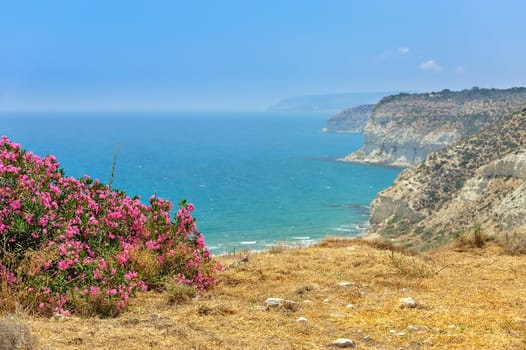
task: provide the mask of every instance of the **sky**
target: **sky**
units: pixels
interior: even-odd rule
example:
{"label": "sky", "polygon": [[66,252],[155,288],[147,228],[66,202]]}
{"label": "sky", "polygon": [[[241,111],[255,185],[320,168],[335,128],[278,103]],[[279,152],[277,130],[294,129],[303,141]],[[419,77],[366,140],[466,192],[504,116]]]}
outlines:
{"label": "sky", "polygon": [[305,0],[276,0],[108,1],[0,0],[0,110],[93,109],[263,109],[286,97],[301,95],[386,91],[437,91],[445,88],[456,90],[474,86],[503,88],[526,85],[526,28],[523,17],[526,12],[526,2],[521,0],[479,1]]}

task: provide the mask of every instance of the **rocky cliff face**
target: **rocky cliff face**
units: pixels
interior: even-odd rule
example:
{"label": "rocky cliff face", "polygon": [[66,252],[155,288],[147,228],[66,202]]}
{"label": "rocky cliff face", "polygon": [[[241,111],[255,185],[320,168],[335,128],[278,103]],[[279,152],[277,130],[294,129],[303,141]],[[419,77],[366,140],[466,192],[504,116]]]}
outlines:
{"label": "rocky cliff face", "polygon": [[346,109],[339,112],[329,117],[327,123],[327,132],[348,133],[362,133],[366,124],[369,119],[374,106],[373,104],[368,104]]}
{"label": "rocky cliff face", "polygon": [[478,226],[488,233],[500,234],[514,230],[526,230],[526,109],[512,115],[497,123],[442,150],[432,153],[421,163],[405,169],[395,181],[394,185],[380,193],[371,205],[371,232],[421,246],[443,243],[452,233],[469,231]]}
{"label": "rocky cliff face", "polygon": [[475,88],[456,92],[445,90],[437,93],[421,94],[402,94],[385,97],[375,106],[369,121],[364,129],[364,147],[358,151],[344,158],[343,160],[399,166],[407,166],[423,161],[429,153],[441,149],[498,121],[513,112],[526,107],[526,88],[516,88],[504,90]]}

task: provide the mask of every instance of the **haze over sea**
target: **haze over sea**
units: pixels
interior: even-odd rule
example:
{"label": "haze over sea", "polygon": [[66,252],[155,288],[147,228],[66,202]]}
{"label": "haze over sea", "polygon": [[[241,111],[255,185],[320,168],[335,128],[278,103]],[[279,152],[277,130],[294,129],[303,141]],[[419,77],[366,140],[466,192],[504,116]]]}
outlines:
{"label": "haze over sea", "polygon": [[401,169],[337,162],[337,158],[350,153],[363,145],[363,135],[321,133],[327,116],[319,114],[304,114],[236,112],[1,112],[0,117],[0,133],[39,155],[55,154],[68,176],[80,177],[86,174],[107,183],[110,177],[115,148],[119,150],[116,165],[113,187],[126,191],[131,196],[138,194],[146,204],[150,195],[155,194],[176,204],[184,198],[195,204],[198,229],[205,234],[207,243],[215,254],[243,249],[263,249],[280,242],[295,244],[308,244],[329,235],[355,236],[363,232],[367,224],[370,203],[377,193],[391,184]]}

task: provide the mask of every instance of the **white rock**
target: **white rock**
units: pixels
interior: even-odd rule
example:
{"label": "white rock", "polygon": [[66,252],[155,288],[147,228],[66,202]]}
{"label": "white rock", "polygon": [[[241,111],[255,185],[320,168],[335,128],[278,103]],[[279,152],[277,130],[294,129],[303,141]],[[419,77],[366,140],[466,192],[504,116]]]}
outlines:
{"label": "white rock", "polygon": [[457,327],[456,326],[452,324],[453,325],[449,325],[448,328],[451,329],[456,329]]}
{"label": "white rock", "polygon": [[405,336],[405,333],[403,332],[398,332],[397,335],[400,336]]}
{"label": "white rock", "polygon": [[304,317],[299,317],[297,320],[297,322],[302,323],[307,323],[308,321],[308,319]]}
{"label": "white rock", "polygon": [[355,285],[353,284],[355,283],[351,282],[343,281],[345,282],[341,282],[337,283],[337,286],[345,287],[349,287]]}
{"label": "white rock", "polygon": [[410,331],[418,331],[418,327],[415,326],[410,324],[411,325],[408,325],[407,329]]}
{"label": "white rock", "polygon": [[272,308],[276,308],[280,307],[283,303],[284,299],[278,298],[267,298],[264,303],[265,303],[266,306]]}
{"label": "white rock", "polygon": [[354,309],[355,307],[353,304],[349,304],[345,307],[348,309]]}
{"label": "white rock", "polygon": [[268,311],[269,307],[267,306],[256,306],[256,309],[259,310],[264,311]]}
{"label": "white rock", "polygon": [[355,347],[355,344],[353,340],[346,338],[339,338],[337,339],[331,343],[332,346],[340,348],[346,348]]}
{"label": "white rock", "polygon": [[55,314],[50,318],[54,321],[59,322],[63,322],[67,319],[66,318],[63,314]]}
{"label": "white rock", "polygon": [[396,330],[392,329],[388,332],[391,334],[396,334],[397,333]]}
{"label": "white rock", "polygon": [[330,316],[332,317],[341,318],[345,317],[345,314],[340,312],[335,312],[337,313],[331,313]]}
{"label": "white rock", "polygon": [[327,299],[324,299],[323,302],[325,303],[327,303],[331,300]]}
{"label": "white rock", "polygon": [[400,305],[401,308],[416,308],[418,304],[416,302],[413,298],[409,297],[405,298],[401,298],[400,301],[401,304]]}
{"label": "white rock", "polygon": [[295,310],[297,306],[297,303],[291,300],[287,300],[280,298],[267,298],[264,303],[269,308],[283,308],[293,310]]}

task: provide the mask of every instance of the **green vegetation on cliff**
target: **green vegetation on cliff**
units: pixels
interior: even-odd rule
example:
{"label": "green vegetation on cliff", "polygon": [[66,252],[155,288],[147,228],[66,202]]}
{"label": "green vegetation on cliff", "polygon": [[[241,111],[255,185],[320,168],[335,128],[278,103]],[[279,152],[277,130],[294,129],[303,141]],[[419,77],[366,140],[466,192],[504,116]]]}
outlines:
{"label": "green vegetation on cliff", "polygon": [[438,92],[419,94],[401,94],[385,97],[376,105],[369,121],[364,130],[364,147],[359,151],[345,158],[344,160],[392,165],[406,166],[418,163],[424,160],[429,153],[443,148],[457,141],[501,120],[512,113],[526,107],[526,88],[513,88],[504,90],[474,88],[455,92],[446,89]]}
{"label": "green vegetation on cliff", "polygon": [[372,230],[381,235],[395,237],[418,244],[441,243],[454,233],[457,235],[481,226],[485,232],[499,235],[526,228],[526,211],[524,205],[526,194],[526,110],[516,113],[493,125],[446,148],[431,154],[420,164],[408,168],[399,175],[393,186],[381,192],[372,204],[371,211]]}

